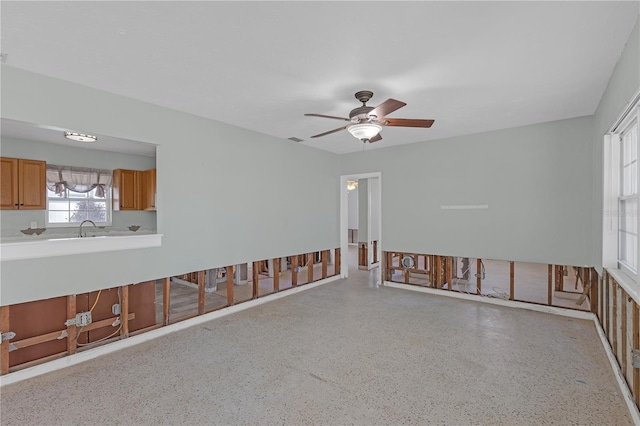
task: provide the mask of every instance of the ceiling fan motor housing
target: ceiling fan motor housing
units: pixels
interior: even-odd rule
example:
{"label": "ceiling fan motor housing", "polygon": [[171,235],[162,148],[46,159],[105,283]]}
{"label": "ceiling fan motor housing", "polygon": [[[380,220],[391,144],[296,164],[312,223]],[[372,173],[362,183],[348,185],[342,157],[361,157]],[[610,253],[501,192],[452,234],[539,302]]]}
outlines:
{"label": "ceiling fan motor housing", "polygon": [[369,117],[368,113],[374,109],[373,107],[364,106],[353,109],[350,113],[349,117],[352,122],[357,123],[363,120],[369,120],[370,117]]}

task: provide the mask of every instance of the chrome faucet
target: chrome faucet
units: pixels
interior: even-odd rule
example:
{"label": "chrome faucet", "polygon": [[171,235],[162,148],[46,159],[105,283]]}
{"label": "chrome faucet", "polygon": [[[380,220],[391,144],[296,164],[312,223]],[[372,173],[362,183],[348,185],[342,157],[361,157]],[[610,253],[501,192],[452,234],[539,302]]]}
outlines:
{"label": "chrome faucet", "polygon": [[91,223],[94,227],[95,228],[97,228],[96,224],[91,220],[83,220],[85,221],[81,222],[79,229],[79,233],[78,237],[86,237],[86,231],[84,235],[82,234],[82,230],[83,224],[87,223],[87,222]]}

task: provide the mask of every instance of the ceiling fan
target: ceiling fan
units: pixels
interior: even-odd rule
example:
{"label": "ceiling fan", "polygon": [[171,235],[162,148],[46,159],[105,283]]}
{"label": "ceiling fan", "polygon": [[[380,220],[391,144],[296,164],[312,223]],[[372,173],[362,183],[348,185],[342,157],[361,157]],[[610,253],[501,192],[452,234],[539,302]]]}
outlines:
{"label": "ceiling fan", "polygon": [[303,115],[308,116],[321,117],[340,120],[350,122],[350,124],[326,132],[311,136],[311,138],[315,138],[323,136],[346,129],[355,137],[365,143],[372,143],[381,140],[380,132],[383,126],[409,127],[428,128],[433,125],[434,120],[428,119],[418,119],[388,118],[385,116],[399,109],[406,105],[406,103],[393,99],[389,99],[376,107],[370,107],[366,105],[373,95],[372,91],[358,91],[355,96],[363,105],[352,110],[349,114],[349,118],[310,113]]}

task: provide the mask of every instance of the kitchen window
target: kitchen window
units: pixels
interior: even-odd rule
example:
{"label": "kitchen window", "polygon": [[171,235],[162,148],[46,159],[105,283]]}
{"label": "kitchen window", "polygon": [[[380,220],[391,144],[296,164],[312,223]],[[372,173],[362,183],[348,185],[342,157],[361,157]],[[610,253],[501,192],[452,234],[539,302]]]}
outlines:
{"label": "kitchen window", "polygon": [[47,226],[76,226],[85,220],[91,220],[98,226],[109,226],[112,222],[112,212],[111,193],[112,171],[108,170],[51,165],[47,164],[47,207],[46,220]]}

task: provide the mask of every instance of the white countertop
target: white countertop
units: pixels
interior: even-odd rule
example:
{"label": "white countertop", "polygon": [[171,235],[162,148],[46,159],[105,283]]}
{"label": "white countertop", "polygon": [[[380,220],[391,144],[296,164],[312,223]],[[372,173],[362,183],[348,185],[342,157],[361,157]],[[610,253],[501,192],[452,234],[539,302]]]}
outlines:
{"label": "white countertop", "polygon": [[37,239],[29,240],[22,238],[18,241],[2,242],[0,246],[0,262],[8,261],[79,254],[136,249],[161,246],[162,234],[143,234],[139,235],[101,236],[79,238],[81,237]]}

